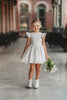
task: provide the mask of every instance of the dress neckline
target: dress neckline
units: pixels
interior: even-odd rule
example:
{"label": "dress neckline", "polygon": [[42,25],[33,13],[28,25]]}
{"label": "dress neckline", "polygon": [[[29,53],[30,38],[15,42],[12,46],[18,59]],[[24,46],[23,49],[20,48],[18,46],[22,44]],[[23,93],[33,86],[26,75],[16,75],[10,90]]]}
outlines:
{"label": "dress neckline", "polygon": [[40,32],[39,33],[31,32],[35,34],[39,34]]}

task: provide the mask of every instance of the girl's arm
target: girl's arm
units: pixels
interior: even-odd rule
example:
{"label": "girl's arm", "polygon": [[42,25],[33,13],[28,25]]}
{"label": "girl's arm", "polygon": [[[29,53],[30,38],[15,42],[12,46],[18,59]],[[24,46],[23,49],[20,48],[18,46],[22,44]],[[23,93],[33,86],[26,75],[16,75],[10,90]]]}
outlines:
{"label": "girl's arm", "polygon": [[26,50],[30,44],[31,43],[31,39],[28,37],[27,38],[27,43],[26,44],[23,52],[21,58],[22,60],[22,57],[24,54]]}
{"label": "girl's arm", "polygon": [[42,39],[42,45],[43,45],[46,57],[46,59],[50,58],[47,53],[47,51],[45,43],[45,36],[43,36]]}

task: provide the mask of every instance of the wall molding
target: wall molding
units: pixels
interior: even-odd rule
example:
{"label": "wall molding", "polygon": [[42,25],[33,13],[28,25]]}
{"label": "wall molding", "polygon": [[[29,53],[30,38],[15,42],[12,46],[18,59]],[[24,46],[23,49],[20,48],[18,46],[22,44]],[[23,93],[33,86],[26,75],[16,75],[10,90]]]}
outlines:
{"label": "wall molding", "polygon": [[31,3],[28,1],[24,1],[26,0],[22,1],[18,1],[18,8],[20,12],[20,4],[27,4],[29,7],[29,12],[30,14],[32,10]]}
{"label": "wall molding", "polygon": [[37,12],[37,7],[42,4],[46,7],[46,10],[44,11],[49,12],[49,6],[47,2],[43,1],[40,1],[36,3],[34,8],[34,12]]}

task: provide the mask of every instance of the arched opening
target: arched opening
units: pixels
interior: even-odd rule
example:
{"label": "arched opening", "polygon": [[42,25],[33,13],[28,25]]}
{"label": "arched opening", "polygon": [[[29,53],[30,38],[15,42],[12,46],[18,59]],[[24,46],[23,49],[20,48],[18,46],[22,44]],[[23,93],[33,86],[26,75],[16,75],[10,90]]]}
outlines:
{"label": "arched opening", "polygon": [[26,30],[24,31],[28,30],[29,26],[29,13],[28,6],[29,5],[25,4],[20,3],[20,31],[22,31]]}
{"label": "arched opening", "polygon": [[45,6],[43,5],[39,5],[37,9],[37,17],[41,20],[42,26],[43,27],[45,27]]}

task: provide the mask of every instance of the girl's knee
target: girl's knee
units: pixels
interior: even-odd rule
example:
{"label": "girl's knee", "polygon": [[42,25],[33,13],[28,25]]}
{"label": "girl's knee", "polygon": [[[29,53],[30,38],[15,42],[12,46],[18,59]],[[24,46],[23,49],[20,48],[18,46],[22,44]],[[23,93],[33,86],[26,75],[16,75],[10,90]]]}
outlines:
{"label": "girl's knee", "polygon": [[30,71],[33,72],[34,70],[34,68],[30,68]]}
{"label": "girl's knee", "polygon": [[31,70],[33,72],[35,68],[35,64],[31,64],[30,68],[30,72]]}
{"label": "girl's knee", "polygon": [[39,71],[40,71],[40,66],[36,67],[36,70]]}

